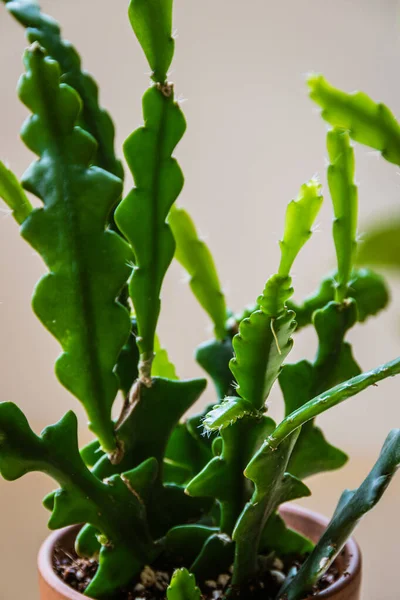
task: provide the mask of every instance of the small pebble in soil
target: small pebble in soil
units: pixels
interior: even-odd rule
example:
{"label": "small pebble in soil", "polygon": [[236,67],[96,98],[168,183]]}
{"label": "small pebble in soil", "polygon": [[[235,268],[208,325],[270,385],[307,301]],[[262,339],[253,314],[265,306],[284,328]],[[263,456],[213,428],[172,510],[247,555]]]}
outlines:
{"label": "small pebble in soil", "polygon": [[[54,557],[54,569],[61,579],[71,587],[79,592],[83,593],[96,573],[98,565],[96,561],[78,557],[72,548],[68,551],[56,547]],[[149,566],[145,566],[137,580],[127,589],[118,594],[115,600],[166,600],[166,591],[172,574],[170,569],[155,569]],[[246,590],[242,592],[241,597],[247,600],[273,600],[278,592],[287,574],[288,566],[278,558],[274,558],[270,563],[270,568],[257,580],[249,583]],[[230,584],[233,570],[231,566],[226,573],[222,573],[215,579],[206,580],[202,586],[202,600],[222,600],[225,592]],[[330,586],[339,576],[339,571],[334,563],[323,577],[315,593]],[[301,566],[299,562],[292,561],[290,566]]]}

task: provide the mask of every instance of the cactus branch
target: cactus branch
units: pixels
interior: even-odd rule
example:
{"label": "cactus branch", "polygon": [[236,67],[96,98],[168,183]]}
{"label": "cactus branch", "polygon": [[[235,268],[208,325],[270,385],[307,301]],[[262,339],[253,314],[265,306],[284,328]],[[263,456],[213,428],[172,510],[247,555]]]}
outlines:
{"label": "cactus branch", "polygon": [[343,302],[347,295],[357,248],[357,219],[358,209],[357,188],[354,183],[354,152],[351,146],[348,132],[334,128],[327,134],[327,144],[330,161],[327,176],[334,209],[335,219],[333,225],[333,234],[336,250],[338,266],[337,285],[335,298],[338,303]]}
{"label": "cactus branch", "polygon": [[15,220],[21,225],[33,210],[33,208],[22,187],[15,175],[0,161],[0,196],[9,207]]}
{"label": "cactus branch", "polygon": [[311,99],[315,101],[321,108],[322,117],[333,126],[346,130],[353,140],[379,151],[386,160],[400,166],[400,125],[390,110],[383,103],[376,103],[364,93],[358,92],[349,94],[333,87],[322,75],[314,74],[309,77],[308,84]]}
{"label": "cactus branch", "polygon": [[322,393],[305,404],[300,408],[289,415],[280,423],[273,433],[269,436],[264,445],[268,446],[272,449],[278,448],[282,441],[294,431],[312,419],[340,403],[385,379],[396,375],[400,373],[400,357],[374,369],[356,376]]}

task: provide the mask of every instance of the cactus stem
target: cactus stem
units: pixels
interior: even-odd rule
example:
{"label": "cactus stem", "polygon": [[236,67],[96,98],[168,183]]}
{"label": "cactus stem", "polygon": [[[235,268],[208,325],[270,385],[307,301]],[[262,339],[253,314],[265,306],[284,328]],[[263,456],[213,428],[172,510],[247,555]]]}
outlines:
{"label": "cactus stem", "polygon": [[139,365],[139,381],[143,384],[148,388],[152,387],[151,369],[155,354],[151,352],[150,357],[146,354],[141,355]]}

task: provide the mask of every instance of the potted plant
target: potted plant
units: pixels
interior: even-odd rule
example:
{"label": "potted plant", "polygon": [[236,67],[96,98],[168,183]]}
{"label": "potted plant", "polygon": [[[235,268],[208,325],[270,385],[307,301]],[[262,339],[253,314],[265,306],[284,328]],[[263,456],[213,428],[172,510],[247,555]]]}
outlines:
{"label": "potted plant", "polygon": [[[54,478],[60,487],[44,499],[53,532],[40,550],[39,565],[42,600],[69,599],[171,600],[228,599],[300,600],[308,597],[359,600],[361,561],[357,545],[349,537],[360,518],[378,502],[400,462],[400,430],[390,432],[374,467],[357,490],[343,492],[331,521],[286,503],[311,493],[305,482],[310,475],[339,468],[348,460],[343,452],[329,444],[315,422],[317,416],[374,384],[400,372],[400,358],[362,373],[345,338],[351,328],[382,310],[389,300],[386,285],[377,273],[354,267],[357,227],[357,191],[354,181],[354,158],[350,137],[380,150],[385,158],[400,165],[400,127],[388,110],[362,95],[346,96],[315,75],[309,81],[312,96],[323,108],[322,116],[334,127],[327,133],[329,186],[333,204],[337,271],[324,278],[319,289],[302,303],[294,304],[291,271],[296,256],[311,236],[313,224],[322,202],[321,186],[315,178],[301,186],[298,198],[288,204],[277,271],[268,279],[255,304],[237,315],[228,310],[210,250],[199,238],[188,213],[174,205],[183,185],[183,174],[172,155],[185,130],[185,120],[166,76],[174,54],[172,32],[172,0],[131,0],[128,16],[152,70],[152,84],[143,97],[144,124],[127,139],[123,150],[136,185],[122,200],[123,169],[113,149],[113,122],[98,102],[97,85],[82,68],[76,50],[61,38],[59,26],[31,0],[6,0],[6,8],[26,29],[30,46],[24,54],[25,73],[18,84],[19,97],[32,113],[22,128],[22,140],[38,157],[20,181],[0,163],[0,193],[21,228],[21,234],[43,258],[50,272],[35,287],[33,310],[63,348],[55,370],[60,381],[84,405],[95,440],[79,450],[76,417],[72,411],[37,436],[16,404],[0,403],[0,473],[10,481],[32,471],[41,471]],[[206,387],[206,379],[180,380],[156,335],[163,278],[174,256],[190,274],[190,288],[213,322],[215,337],[196,349],[196,359],[216,385],[217,402],[200,415],[183,418]],[[301,327],[315,327],[319,342],[314,362],[287,363],[295,334]],[[287,414],[278,426],[267,415],[266,401],[273,385],[280,384]],[[112,419],[112,407],[119,391],[124,399],[119,417]],[[42,200],[43,208],[33,209],[24,189]]]}

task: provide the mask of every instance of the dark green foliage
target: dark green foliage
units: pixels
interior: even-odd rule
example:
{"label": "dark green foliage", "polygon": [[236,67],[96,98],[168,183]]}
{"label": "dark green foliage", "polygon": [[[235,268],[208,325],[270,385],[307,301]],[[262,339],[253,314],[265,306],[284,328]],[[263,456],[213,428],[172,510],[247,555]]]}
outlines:
{"label": "dark green foliage", "polygon": [[172,37],[172,14],[173,0],[131,0],[129,7],[129,16],[132,27],[141,46],[146,56],[148,63],[153,71],[152,78],[155,82],[163,84],[166,81],[168,70],[171,64],[174,53],[174,41]]}
{"label": "dark green foliage", "polygon": [[283,557],[287,555],[301,556],[309,553],[313,549],[314,545],[310,540],[297,532],[287,527],[282,517],[277,512],[269,517],[262,532],[259,544],[259,552],[263,554],[268,554],[274,552]]}
{"label": "dark green foliage", "polygon": [[295,577],[284,586],[279,595],[279,600],[301,600],[307,592],[311,591],[316,582],[328,569],[338,555],[362,516],[374,507],[384,493],[400,464],[400,430],[392,430],[386,440],[376,464],[359,488],[353,491],[347,490],[342,494],[331,521],[316,546]]}
{"label": "dark green foliage", "polygon": [[227,396],[231,396],[236,395],[235,386],[235,381],[232,372],[229,367],[230,361],[233,357],[232,337],[229,335],[223,340],[212,340],[205,342],[196,349],[195,357],[200,366],[209,374],[212,379],[215,386],[218,398],[222,400]]}
{"label": "dark green foliage", "polygon": [[55,20],[42,13],[35,0],[3,0],[6,4],[8,10],[26,29],[27,37],[30,43],[37,42],[45,49],[47,53],[59,63],[62,75],[62,81],[76,90],[82,101],[82,110],[79,123],[99,142],[95,154],[96,165],[123,179],[123,169],[120,161],[116,158],[114,150],[114,125],[108,113],[99,105],[98,96],[98,86],[92,77],[81,68],[81,61],[78,53],[72,45],[62,39],[59,26]]}
{"label": "dark green foliage", "polygon": [[134,177],[136,186],[119,206],[115,214],[116,222],[132,246],[135,257],[135,263],[129,287],[136,314],[138,333],[137,344],[140,350],[144,380],[148,379],[154,350],[154,337],[160,309],[160,291],[165,274],[174,254],[175,244],[170,228],[166,223],[166,218],[173,203],[181,191],[183,184],[183,176],[177,162],[171,156],[174,149],[184,133],[186,126],[184,117],[178,106],[174,101],[172,88],[165,89],[155,85],[145,93],[143,100],[143,113],[145,125],[133,133],[125,143],[124,152],[128,163]]}
{"label": "dark green foliage", "polygon": [[95,142],[91,136],[75,125],[81,106],[79,98],[74,90],[64,84],[59,85],[60,71],[57,63],[46,57],[37,44],[25,54],[26,73],[19,83],[19,97],[34,114],[24,125],[22,135],[24,142],[39,158],[24,175],[24,186],[43,201],[45,208],[33,211],[24,221],[21,233],[43,258],[50,271],[38,284],[33,300],[34,310],[45,326],[61,343],[64,353],[57,361],[56,372],[59,379],[84,405],[94,431],[106,451],[113,451],[116,443],[111,418],[111,409],[118,387],[117,379],[113,371],[117,357],[129,334],[130,326],[128,312],[115,299],[128,277],[130,270],[127,264],[131,258],[131,251],[119,236],[105,229],[109,212],[121,193],[121,180],[96,167],[89,166],[95,149]]}
{"label": "dark green foliage", "polygon": [[[96,439],[79,451],[76,419],[72,412],[37,436],[15,404],[0,403],[0,474],[10,481],[35,470],[52,476],[61,487],[44,497],[51,528],[83,524],[74,544],[78,555],[98,561],[99,567],[85,594],[96,599],[117,600],[123,587],[136,583],[144,566],[175,570],[166,594],[168,600],[201,600],[200,586],[233,568],[232,586],[224,591],[224,598],[246,597],[249,581],[269,569],[276,556],[288,560],[310,554],[300,571],[285,582],[279,598],[301,600],[328,568],[358,521],[380,498],[400,461],[399,431],[391,433],[372,472],[358,490],[344,493],[327,532],[316,545],[286,525],[279,512],[280,504],[311,494],[302,479],[319,472],[341,467],[348,459],[342,451],[330,445],[314,422],[317,416],[379,381],[400,372],[400,358],[362,374],[346,338],[350,329],[386,307],[389,296],[383,278],[368,269],[354,269],[358,209],[351,138],[380,150],[387,160],[400,165],[400,128],[390,111],[361,94],[350,95],[337,91],[318,76],[310,78],[311,96],[322,106],[324,118],[335,127],[328,134],[328,180],[334,214],[333,236],[337,254],[337,272],[323,279],[319,289],[298,306],[292,300],[291,269],[299,251],[311,237],[313,224],[322,202],[321,186],[316,178],[302,185],[297,199],[290,202],[286,214],[279,267],[268,280],[255,305],[236,316],[227,308],[214,260],[187,212],[173,205],[183,186],[183,174],[172,155],[187,126],[167,77],[175,49],[172,33],[172,0],[130,0],[129,19],[152,70],[153,83],[143,96],[143,125],[126,140],[124,151],[136,185],[121,203],[123,171],[114,151],[114,129],[111,119],[99,105],[97,84],[82,70],[78,52],[61,38],[59,25],[41,12],[34,0],[4,1],[10,13],[25,27],[32,46],[25,54],[26,73],[19,84],[19,96],[33,114],[22,128],[22,139],[39,158],[23,177],[23,186],[43,201],[43,207],[34,210],[18,179],[0,161],[0,194],[10,209],[24,236],[45,261],[49,271],[34,290],[34,310],[64,348],[55,370],[62,383],[84,404]],[[205,379],[180,380],[157,334],[163,280],[174,255],[188,273],[191,290],[212,321],[215,338],[198,347],[195,358],[215,383],[217,402],[200,414],[185,417],[206,388]],[[285,365],[297,328],[313,325],[319,342],[314,361]],[[285,402],[285,419],[276,425],[266,414],[269,395],[278,378]],[[394,225],[383,239],[378,236],[372,246],[377,265],[383,262],[380,245],[386,245],[393,265]],[[119,417],[110,417],[117,391],[124,397]]]}
{"label": "dark green foliage", "polygon": [[[14,480],[31,471],[42,471],[57,480],[61,487],[47,502],[49,508],[52,512],[49,522],[49,527],[54,530],[68,525],[86,522],[100,531],[114,547],[102,546],[100,557],[100,568],[90,586],[90,592],[99,597],[105,596],[129,581],[135,575],[134,564],[138,570],[145,561],[154,559],[158,551],[151,538],[146,521],[145,509],[138,495],[133,494],[129,488],[135,489],[136,477],[133,471],[114,477],[106,483],[98,480],[85,466],[80,456],[78,448],[76,418],[71,411],[58,423],[45,429],[40,438],[34,434],[22,412],[12,403],[2,403],[0,407],[0,472],[5,479]],[[113,568],[113,580],[106,574]],[[125,479],[129,479],[129,487],[125,483]],[[114,567],[118,560],[118,568]]]}
{"label": "dark green foliage", "polygon": [[[348,297],[352,298],[356,300],[357,308],[357,318],[359,322],[363,322],[369,317],[375,315],[387,306],[389,299],[389,293],[384,280],[380,275],[366,268],[354,269],[348,285]],[[322,280],[319,288],[299,305],[289,299],[287,303],[288,308],[296,313],[297,331],[301,328],[311,324],[313,316],[316,310],[324,308],[324,306],[335,299],[336,282],[337,276],[335,273]]]}
{"label": "dark green foliage", "polygon": [[248,492],[243,472],[255,450],[260,444],[274,429],[274,422],[266,416],[255,420],[247,418],[242,419],[234,425],[223,430],[220,437],[215,439],[213,445],[214,458],[205,466],[201,472],[192,479],[185,489],[190,496],[211,496],[219,501],[221,508],[221,519],[220,528],[222,532],[231,535],[236,521],[247,498]]}
{"label": "dark green foliage", "polygon": [[246,468],[245,475],[255,484],[255,490],[251,499],[246,505],[236,524],[233,534],[233,538],[236,543],[233,583],[241,584],[257,574],[257,562],[258,548],[261,535],[266,524],[281,503],[301,497],[309,495],[310,491],[302,482],[286,472],[287,467],[290,456],[297,439],[298,432],[295,432],[282,443],[277,450],[266,447],[255,455]]}
{"label": "dark green foliage", "polygon": [[119,356],[118,359],[115,371],[119,381],[119,388],[125,397],[127,397],[134,383],[138,376],[139,356],[139,352],[136,341],[137,331],[136,319],[133,319],[131,323],[131,331],[128,339],[126,343],[123,347]]}
{"label": "dark green foliage", "polygon": [[[356,304],[352,299],[342,305],[332,302],[328,303],[324,309],[317,310],[314,314],[314,322],[319,342],[317,355],[314,364],[305,361],[292,365],[285,366],[280,377],[280,383],[285,401],[285,411],[288,416],[315,396],[339,383],[360,373],[360,369],[352,357],[351,349],[348,343],[344,341],[346,333],[356,322],[357,314]],[[292,455],[289,465],[290,472],[302,479],[321,471],[336,469],[344,465],[348,457],[341,451],[327,443],[320,429],[311,421],[304,426]]]}
{"label": "dark green foliage", "polygon": [[273,433],[264,444],[276,449],[281,442],[295,430],[324,412],[382,380],[396,375],[400,373],[400,357],[388,363],[385,363],[374,369],[351,378],[318,395],[293,412],[281,422]]}

